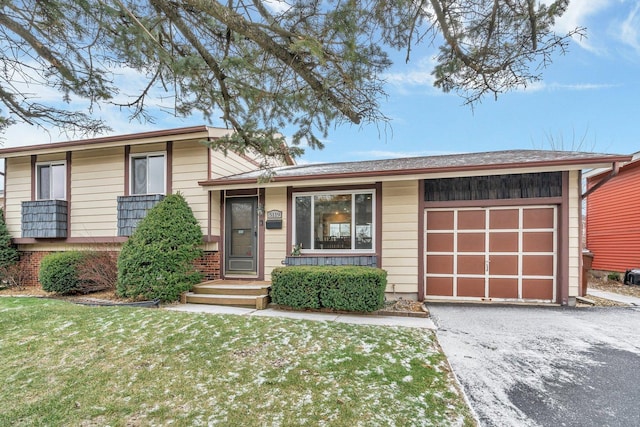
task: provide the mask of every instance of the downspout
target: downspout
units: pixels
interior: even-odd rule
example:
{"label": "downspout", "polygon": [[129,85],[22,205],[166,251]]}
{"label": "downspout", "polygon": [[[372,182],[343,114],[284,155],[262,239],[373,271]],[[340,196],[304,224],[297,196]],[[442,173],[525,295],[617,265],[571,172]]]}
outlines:
{"label": "downspout", "polygon": [[581,198],[582,200],[586,199],[589,195],[598,189],[603,185],[613,178],[618,175],[620,167],[620,163],[615,161],[612,165],[612,170],[609,175],[602,179],[582,194]]}

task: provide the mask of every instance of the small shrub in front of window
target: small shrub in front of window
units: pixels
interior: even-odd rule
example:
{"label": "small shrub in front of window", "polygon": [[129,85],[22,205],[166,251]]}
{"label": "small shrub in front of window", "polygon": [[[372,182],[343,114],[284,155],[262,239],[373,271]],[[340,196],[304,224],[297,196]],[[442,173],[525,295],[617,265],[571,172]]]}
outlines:
{"label": "small shrub in front of window", "polygon": [[384,308],[384,294],[387,282],[385,270],[368,267],[352,266],[354,267],[338,267],[332,268],[326,273],[321,275],[322,281],[320,293],[321,305],[339,310],[365,312],[369,312]]}
{"label": "small shrub in front of window", "polygon": [[314,271],[318,267],[312,267],[303,266],[299,267],[291,267],[277,268],[273,270],[271,275],[272,283],[270,296],[274,303],[298,309],[307,308],[317,309],[321,307],[319,294],[320,290],[314,277]]}
{"label": "small shrub in front of window", "polygon": [[43,290],[60,294],[71,294],[80,293],[82,288],[77,269],[83,258],[84,254],[78,251],[61,252],[49,254],[42,259],[39,271],[39,280],[42,286]]}
{"label": "small shrub in front of window", "polygon": [[377,268],[357,266],[291,266],[275,269],[272,273],[272,280],[271,297],[274,303],[295,308],[320,308],[324,307],[338,310],[364,312],[370,312],[384,308],[384,295],[387,282],[387,272]]}
{"label": "small shrub in front of window", "polygon": [[200,247],[203,237],[201,229],[191,209],[181,194],[173,194],[168,196],[151,209],[137,227],[133,234],[124,245],[118,259],[118,268],[116,293],[122,297],[138,299],[158,299],[164,302],[178,301],[181,293],[190,289],[202,280],[202,274],[195,269],[194,261],[202,256],[203,252]]}

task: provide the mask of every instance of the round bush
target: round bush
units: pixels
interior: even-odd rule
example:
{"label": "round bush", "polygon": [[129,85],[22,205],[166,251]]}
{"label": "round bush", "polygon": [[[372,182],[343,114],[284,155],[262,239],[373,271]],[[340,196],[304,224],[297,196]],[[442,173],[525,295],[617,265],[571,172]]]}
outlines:
{"label": "round bush", "polygon": [[81,292],[81,282],[78,276],[78,267],[83,259],[83,253],[76,251],[63,252],[50,254],[44,257],[41,263],[39,273],[39,280],[42,286],[43,290],[60,294],[71,294]]}
{"label": "round bush", "polygon": [[133,298],[158,299],[165,302],[175,301],[179,299],[181,293],[190,289],[202,280],[202,274],[195,269],[194,261],[202,256],[203,252],[200,248],[203,238],[200,226],[182,195],[173,194],[168,196],[149,211],[146,216],[138,225],[134,233],[124,245],[118,259],[118,278],[116,291],[119,296]]}

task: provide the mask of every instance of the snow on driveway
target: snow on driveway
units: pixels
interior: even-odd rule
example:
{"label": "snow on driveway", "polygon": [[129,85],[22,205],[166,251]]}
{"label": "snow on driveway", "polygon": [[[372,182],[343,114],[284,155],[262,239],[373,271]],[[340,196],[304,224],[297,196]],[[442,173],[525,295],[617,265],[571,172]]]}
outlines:
{"label": "snow on driveway", "polygon": [[431,304],[429,309],[438,328],[437,337],[482,426],[640,426],[640,308],[577,308],[469,305],[443,305]]}

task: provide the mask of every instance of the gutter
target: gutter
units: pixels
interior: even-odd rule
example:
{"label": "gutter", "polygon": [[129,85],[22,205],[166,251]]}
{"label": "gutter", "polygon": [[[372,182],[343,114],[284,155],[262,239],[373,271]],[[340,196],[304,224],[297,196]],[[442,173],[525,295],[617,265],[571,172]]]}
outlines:
{"label": "gutter", "polygon": [[618,175],[620,167],[620,163],[615,161],[612,165],[612,169],[610,173],[593,186],[586,191],[580,196],[582,200],[586,199],[587,197],[598,189],[610,180]]}

